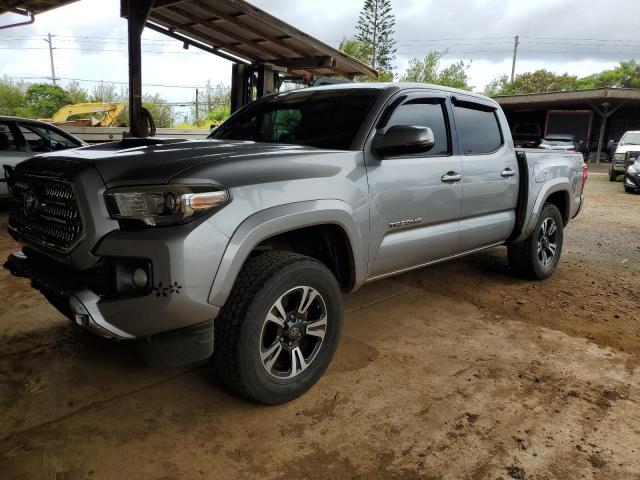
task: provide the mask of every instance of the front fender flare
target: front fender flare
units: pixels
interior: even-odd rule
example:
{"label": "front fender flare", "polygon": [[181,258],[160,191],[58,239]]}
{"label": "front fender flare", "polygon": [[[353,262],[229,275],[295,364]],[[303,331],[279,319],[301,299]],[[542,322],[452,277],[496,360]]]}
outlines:
{"label": "front fender flare", "polygon": [[221,307],[225,302],[243,265],[255,247],[268,238],[285,232],[316,225],[331,224],[341,227],[346,234],[350,243],[355,271],[355,283],[356,287],[362,284],[366,275],[367,243],[362,237],[361,227],[368,231],[368,225],[358,225],[354,219],[357,218],[356,212],[345,202],[340,200],[315,200],[281,205],[260,211],[245,219],[234,232],[224,253],[213,283],[209,296],[209,303]]}

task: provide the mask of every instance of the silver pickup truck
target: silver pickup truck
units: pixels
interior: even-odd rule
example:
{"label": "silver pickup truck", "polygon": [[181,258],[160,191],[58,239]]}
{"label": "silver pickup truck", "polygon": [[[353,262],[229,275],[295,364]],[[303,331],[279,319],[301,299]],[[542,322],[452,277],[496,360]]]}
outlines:
{"label": "silver pickup truck", "polygon": [[113,339],[146,339],[145,348],[159,358],[183,363],[211,357],[220,379],[232,390],[253,400],[269,404],[283,403],[302,394],[320,378],[332,359],[339,340],[343,315],[342,292],[352,292],[369,282],[504,244],[514,273],[535,280],[550,277],[560,260],[564,228],[581,208],[586,175],[582,154],[515,150],[504,114],[495,102],[477,94],[427,85],[390,83],[326,86],[276,94],[262,99],[237,112],[205,141],[137,139],[37,156],[18,165],[8,176],[13,196],[9,224],[10,234],[23,245],[22,251],[12,254],[5,265],[16,275],[31,278],[33,286],[78,325]]}

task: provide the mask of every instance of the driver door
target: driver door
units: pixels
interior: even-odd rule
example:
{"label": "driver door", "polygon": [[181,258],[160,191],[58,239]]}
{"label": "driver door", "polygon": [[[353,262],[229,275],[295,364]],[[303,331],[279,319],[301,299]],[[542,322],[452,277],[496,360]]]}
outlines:
{"label": "driver door", "polygon": [[393,100],[377,126],[376,136],[384,135],[389,128],[396,125],[422,126],[432,128],[436,144],[426,153],[379,157],[370,145],[375,142],[370,139],[365,151],[365,157],[369,186],[370,221],[369,278],[372,279],[433,262],[458,253],[459,237],[459,220],[462,195],[461,162],[456,143],[452,141],[452,133],[450,124],[451,110],[448,97],[438,92],[426,92],[406,94]]}

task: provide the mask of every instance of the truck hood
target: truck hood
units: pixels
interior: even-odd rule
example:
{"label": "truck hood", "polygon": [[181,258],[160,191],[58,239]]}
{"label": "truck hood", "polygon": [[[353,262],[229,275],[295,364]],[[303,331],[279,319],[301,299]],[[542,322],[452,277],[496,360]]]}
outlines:
{"label": "truck hood", "polygon": [[615,151],[615,153],[626,153],[629,151],[640,151],[640,145],[630,145],[632,144],[628,145],[618,146]]}
{"label": "truck hood", "polygon": [[[236,182],[247,182],[260,183],[271,180],[284,180],[289,176],[295,178],[295,169],[291,168],[293,157],[306,157],[331,154],[354,154],[354,152],[342,152],[295,145],[261,143],[241,141],[197,140],[192,141],[174,140],[131,139],[123,141],[85,147],[47,154],[46,158],[71,160],[93,166],[99,173],[108,188],[128,185],[161,184],[170,183],[178,177],[195,181],[199,179],[206,181],[216,180],[221,181],[210,168],[230,170],[221,166],[232,164],[237,173],[246,172],[252,179],[236,178]],[[336,173],[334,168],[324,172],[320,165],[319,171],[310,172],[306,168],[303,176],[329,176]],[[288,169],[277,168],[273,171],[273,164],[288,165]],[[197,178],[189,178],[189,171],[197,171]],[[240,167],[248,163],[253,166],[249,169]],[[270,159],[280,159],[276,162],[265,162]]]}

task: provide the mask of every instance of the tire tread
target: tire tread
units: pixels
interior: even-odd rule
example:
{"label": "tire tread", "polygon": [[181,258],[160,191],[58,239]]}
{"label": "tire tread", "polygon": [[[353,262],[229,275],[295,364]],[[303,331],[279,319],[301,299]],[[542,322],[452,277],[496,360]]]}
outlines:
{"label": "tire tread", "polygon": [[316,263],[314,259],[289,251],[269,251],[248,260],[239,273],[233,288],[224,306],[215,321],[214,351],[213,358],[214,369],[219,380],[230,390],[249,399],[255,400],[255,396],[246,381],[241,377],[239,341],[243,322],[258,292],[280,271],[294,264],[309,262]]}

